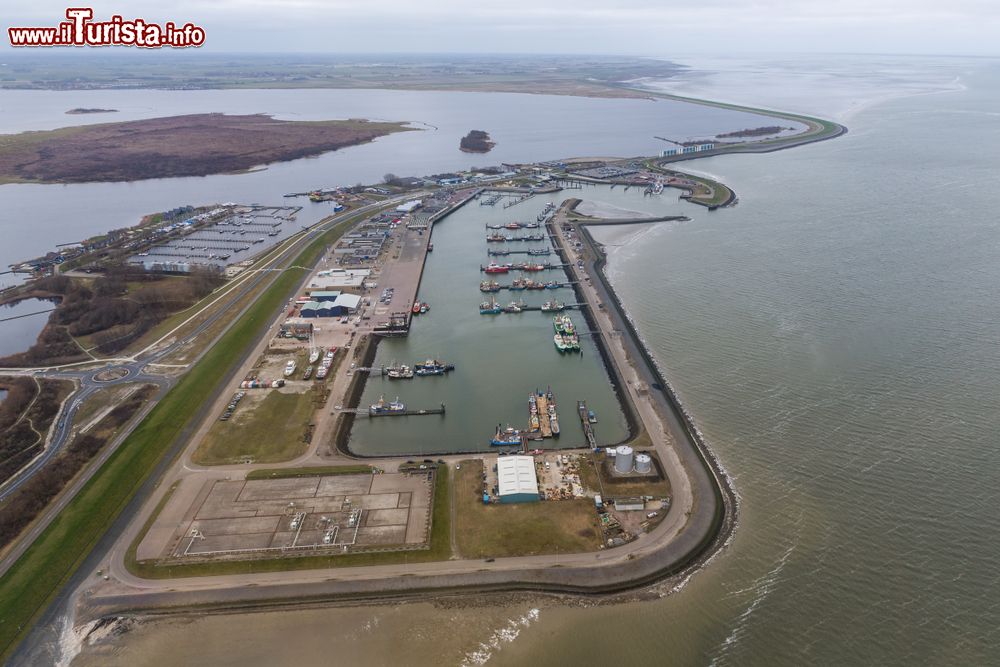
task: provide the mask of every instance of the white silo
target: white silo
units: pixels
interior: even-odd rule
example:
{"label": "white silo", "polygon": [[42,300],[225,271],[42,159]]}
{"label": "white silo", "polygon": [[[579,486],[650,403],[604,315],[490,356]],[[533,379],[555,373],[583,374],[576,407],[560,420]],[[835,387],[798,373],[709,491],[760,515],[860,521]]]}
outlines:
{"label": "white silo", "polygon": [[634,457],[633,450],[630,446],[622,445],[617,448],[614,466],[616,473],[623,474],[631,473],[633,469]]}
{"label": "white silo", "polygon": [[647,474],[651,472],[652,467],[651,458],[648,454],[642,453],[638,453],[635,457],[635,472],[642,474]]}

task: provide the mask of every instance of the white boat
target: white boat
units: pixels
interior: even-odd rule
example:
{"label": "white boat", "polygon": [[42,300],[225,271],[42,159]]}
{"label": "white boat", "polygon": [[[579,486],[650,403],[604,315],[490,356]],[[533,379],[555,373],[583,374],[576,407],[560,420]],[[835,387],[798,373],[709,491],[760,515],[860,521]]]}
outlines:
{"label": "white boat", "polygon": [[290,377],[294,373],[296,368],[296,364],[294,360],[291,360],[287,362],[284,372],[285,377]]}

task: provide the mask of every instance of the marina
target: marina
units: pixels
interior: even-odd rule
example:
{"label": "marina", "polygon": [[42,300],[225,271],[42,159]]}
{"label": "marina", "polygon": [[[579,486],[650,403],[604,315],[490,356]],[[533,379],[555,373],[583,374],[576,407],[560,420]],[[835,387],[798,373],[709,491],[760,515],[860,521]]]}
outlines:
{"label": "marina", "polygon": [[[442,402],[449,406],[446,417],[438,420],[360,419],[354,423],[347,443],[353,453],[367,456],[392,453],[424,454],[509,448],[520,449],[537,438],[556,448],[587,447],[588,438],[576,420],[560,423],[558,412],[554,421],[560,437],[555,437],[547,402],[535,432],[525,414],[524,397],[536,386],[573,401],[583,398],[602,415],[602,440],[609,445],[626,439],[626,421],[591,335],[578,335],[579,353],[559,354],[553,347],[553,314],[580,310],[579,298],[552,298],[555,292],[575,287],[565,276],[563,263],[540,264],[547,278],[539,281],[521,266],[491,262],[490,275],[476,283],[473,276],[487,272],[480,260],[490,247],[480,231],[486,226],[505,228],[513,220],[500,206],[464,206],[434,224],[432,233],[436,251],[427,257],[419,289],[419,300],[434,304],[429,316],[413,319],[407,336],[381,339],[373,363],[352,370],[369,374],[358,404],[368,407],[384,395],[388,398],[398,396],[406,406]],[[437,350],[447,351],[447,362],[460,370],[421,378],[416,375],[416,364],[409,367],[414,379],[392,379],[383,369],[422,359]],[[518,220],[547,218],[554,209],[541,197],[520,204]],[[525,242],[525,249],[553,250],[547,234],[541,241]],[[581,317],[574,316],[576,329],[586,330]],[[499,293],[518,293],[512,298],[497,298]],[[460,372],[461,382],[448,377]],[[484,405],[490,408],[484,424]],[[493,277],[507,274],[502,283]]]}

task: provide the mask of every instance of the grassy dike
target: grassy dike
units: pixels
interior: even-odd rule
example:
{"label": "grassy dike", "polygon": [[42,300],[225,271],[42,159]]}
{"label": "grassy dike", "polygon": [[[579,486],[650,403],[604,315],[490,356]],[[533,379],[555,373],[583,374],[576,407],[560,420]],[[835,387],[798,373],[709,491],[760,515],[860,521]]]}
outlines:
{"label": "grassy dike", "polygon": [[[6,659],[87,556],[195,415],[219,391],[219,386],[269,321],[302,280],[302,272],[283,271],[256,301],[230,329],[153,409],[44,531],[0,580],[0,658]],[[313,240],[289,265],[313,266],[327,245],[336,240],[358,216],[351,216]]]}

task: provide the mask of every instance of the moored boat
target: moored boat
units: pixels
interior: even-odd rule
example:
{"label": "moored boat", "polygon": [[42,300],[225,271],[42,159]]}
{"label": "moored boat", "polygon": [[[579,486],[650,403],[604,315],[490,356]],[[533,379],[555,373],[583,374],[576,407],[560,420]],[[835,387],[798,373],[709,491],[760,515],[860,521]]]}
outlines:
{"label": "moored boat", "polygon": [[498,424],[494,437],[490,441],[491,446],[519,446],[523,444],[523,438],[520,431],[508,425],[507,429],[501,429],[501,426]]}
{"label": "moored boat", "polygon": [[383,394],[378,401],[369,407],[369,414],[376,415],[380,414],[399,413],[405,412],[406,408],[405,404],[399,401],[398,395],[395,400],[390,402],[386,402]]}

